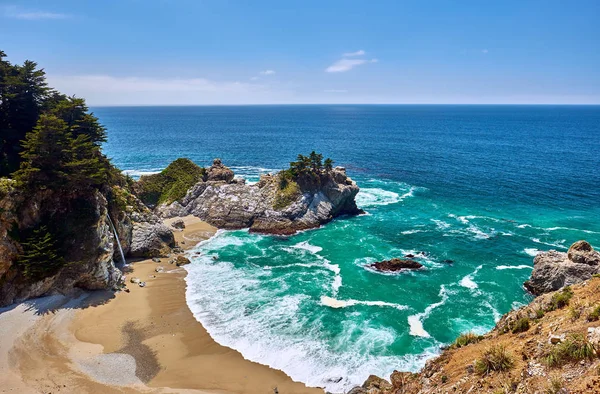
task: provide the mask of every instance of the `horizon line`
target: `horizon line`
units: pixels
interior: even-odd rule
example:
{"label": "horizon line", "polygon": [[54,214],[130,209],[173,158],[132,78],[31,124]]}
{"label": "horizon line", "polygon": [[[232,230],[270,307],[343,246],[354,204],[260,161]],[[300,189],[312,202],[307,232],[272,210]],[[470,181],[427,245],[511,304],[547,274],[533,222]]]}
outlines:
{"label": "horizon line", "polygon": [[333,106],[353,105],[370,106],[600,106],[600,103],[259,103],[211,104],[86,104],[90,107],[101,107],[105,108],[112,107],[194,107],[235,106],[320,106],[324,105]]}

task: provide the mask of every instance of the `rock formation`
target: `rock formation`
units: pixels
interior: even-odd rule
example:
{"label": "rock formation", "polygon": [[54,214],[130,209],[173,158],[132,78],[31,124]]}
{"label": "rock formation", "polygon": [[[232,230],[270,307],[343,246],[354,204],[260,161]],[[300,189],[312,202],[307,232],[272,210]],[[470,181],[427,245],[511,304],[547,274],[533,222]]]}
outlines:
{"label": "rock formation", "polygon": [[404,270],[414,270],[419,269],[423,267],[423,265],[413,260],[403,260],[398,258],[394,258],[389,260],[385,260],[371,264],[369,266],[379,271],[390,272],[394,272]]}
{"label": "rock formation", "polygon": [[525,288],[536,296],[545,293],[557,290],[565,286],[581,282],[590,278],[595,274],[600,273],[600,253],[594,250],[588,242],[584,241],[577,241],[569,249],[567,253],[560,252],[552,250],[544,253],[539,253],[534,259],[534,269],[529,280],[524,283]]}
{"label": "rock formation", "polygon": [[219,228],[228,229],[250,228],[250,231],[281,235],[289,235],[301,230],[315,228],[343,214],[357,214],[361,212],[356,206],[355,197],[359,190],[358,185],[347,176],[344,168],[337,167],[328,171],[321,171],[310,176],[300,177],[297,181],[297,188],[282,188],[282,174],[264,175],[256,185],[247,185],[244,181],[233,178],[233,172],[216,159],[208,170],[206,180],[199,182],[189,190],[184,198],[169,205],[162,205],[157,208],[157,212],[164,217],[183,216],[192,214]]}

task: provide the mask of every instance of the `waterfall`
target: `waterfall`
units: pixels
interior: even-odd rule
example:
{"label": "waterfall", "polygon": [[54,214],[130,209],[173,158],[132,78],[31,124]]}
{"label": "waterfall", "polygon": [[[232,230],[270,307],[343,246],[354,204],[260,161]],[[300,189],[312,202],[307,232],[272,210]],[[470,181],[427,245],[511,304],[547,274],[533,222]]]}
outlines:
{"label": "waterfall", "polygon": [[126,261],[119,237],[115,227],[107,211],[107,217],[108,219],[118,246],[119,250],[122,260],[122,265],[124,266],[126,265]]}

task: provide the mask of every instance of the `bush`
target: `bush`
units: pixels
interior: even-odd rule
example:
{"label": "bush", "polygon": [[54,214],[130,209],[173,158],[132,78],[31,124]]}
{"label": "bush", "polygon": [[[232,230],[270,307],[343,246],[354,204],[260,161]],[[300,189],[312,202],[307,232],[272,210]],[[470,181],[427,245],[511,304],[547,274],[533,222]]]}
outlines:
{"label": "bush", "polygon": [[600,318],[600,305],[598,305],[588,314],[587,319],[589,321],[598,321]]}
{"label": "bush", "polygon": [[273,205],[274,209],[280,210],[290,205],[294,201],[298,198],[301,193],[300,188],[297,182],[286,177],[285,173],[280,173],[280,179],[279,190],[277,191]]}
{"label": "bush", "polygon": [[564,384],[562,379],[558,376],[553,376],[550,380],[549,384],[545,391],[546,394],[559,394],[563,388]]}
{"label": "bush", "polygon": [[138,196],[145,204],[153,206],[164,203],[169,204],[186,196],[187,191],[198,182],[202,180],[205,174],[205,169],[200,167],[187,158],[179,158],[171,163],[160,173],[141,177],[136,186]]}
{"label": "bush", "polygon": [[476,372],[481,375],[486,375],[494,371],[506,371],[512,368],[514,364],[512,356],[503,345],[497,345],[489,348],[483,352],[480,358],[475,361],[475,368]]}
{"label": "bush", "polygon": [[468,332],[460,335],[455,341],[454,345],[458,348],[466,346],[470,344],[479,342],[482,338],[482,336],[480,336],[472,332]]}
{"label": "bush", "polygon": [[545,315],[545,314],[544,310],[540,309],[539,309],[535,311],[536,317],[536,319],[540,319],[544,317]]}
{"label": "bush", "polygon": [[548,310],[551,311],[564,308],[565,306],[569,305],[570,299],[572,298],[573,294],[572,290],[571,290],[570,286],[565,286],[562,290],[557,292],[552,296]]}
{"label": "bush", "polygon": [[36,281],[48,277],[56,273],[60,268],[64,266],[65,262],[58,250],[56,239],[50,232],[47,227],[43,225],[32,230],[22,243],[23,251],[17,258],[16,265],[26,278]]}
{"label": "bush", "polygon": [[597,356],[595,350],[592,344],[581,334],[571,334],[562,342],[554,346],[554,347],[546,357],[546,363],[551,367],[555,367],[563,365],[568,362],[589,359],[593,359]]}
{"label": "bush", "polygon": [[512,328],[512,332],[513,334],[520,333],[527,331],[530,327],[530,320],[528,317],[524,317],[517,320]]}

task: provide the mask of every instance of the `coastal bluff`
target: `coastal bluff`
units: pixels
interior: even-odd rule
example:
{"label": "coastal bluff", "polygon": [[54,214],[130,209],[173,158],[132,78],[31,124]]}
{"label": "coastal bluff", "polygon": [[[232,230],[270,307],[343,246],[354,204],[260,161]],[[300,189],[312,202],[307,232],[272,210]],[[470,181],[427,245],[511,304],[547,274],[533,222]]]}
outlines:
{"label": "coastal bluff", "polygon": [[158,215],[167,218],[178,216],[194,215],[218,228],[225,229],[239,229],[248,228],[253,232],[277,235],[290,235],[300,231],[318,227],[341,215],[355,215],[363,212],[356,206],[355,198],[360,188],[346,173],[344,167],[313,168],[290,177],[283,171],[279,173],[263,175],[256,184],[247,184],[244,179],[235,178],[233,171],[223,165],[220,159],[215,159],[211,167],[207,169],[203,178],[188,190],[184,197],[169,204],[160,204],[154,209]]}

